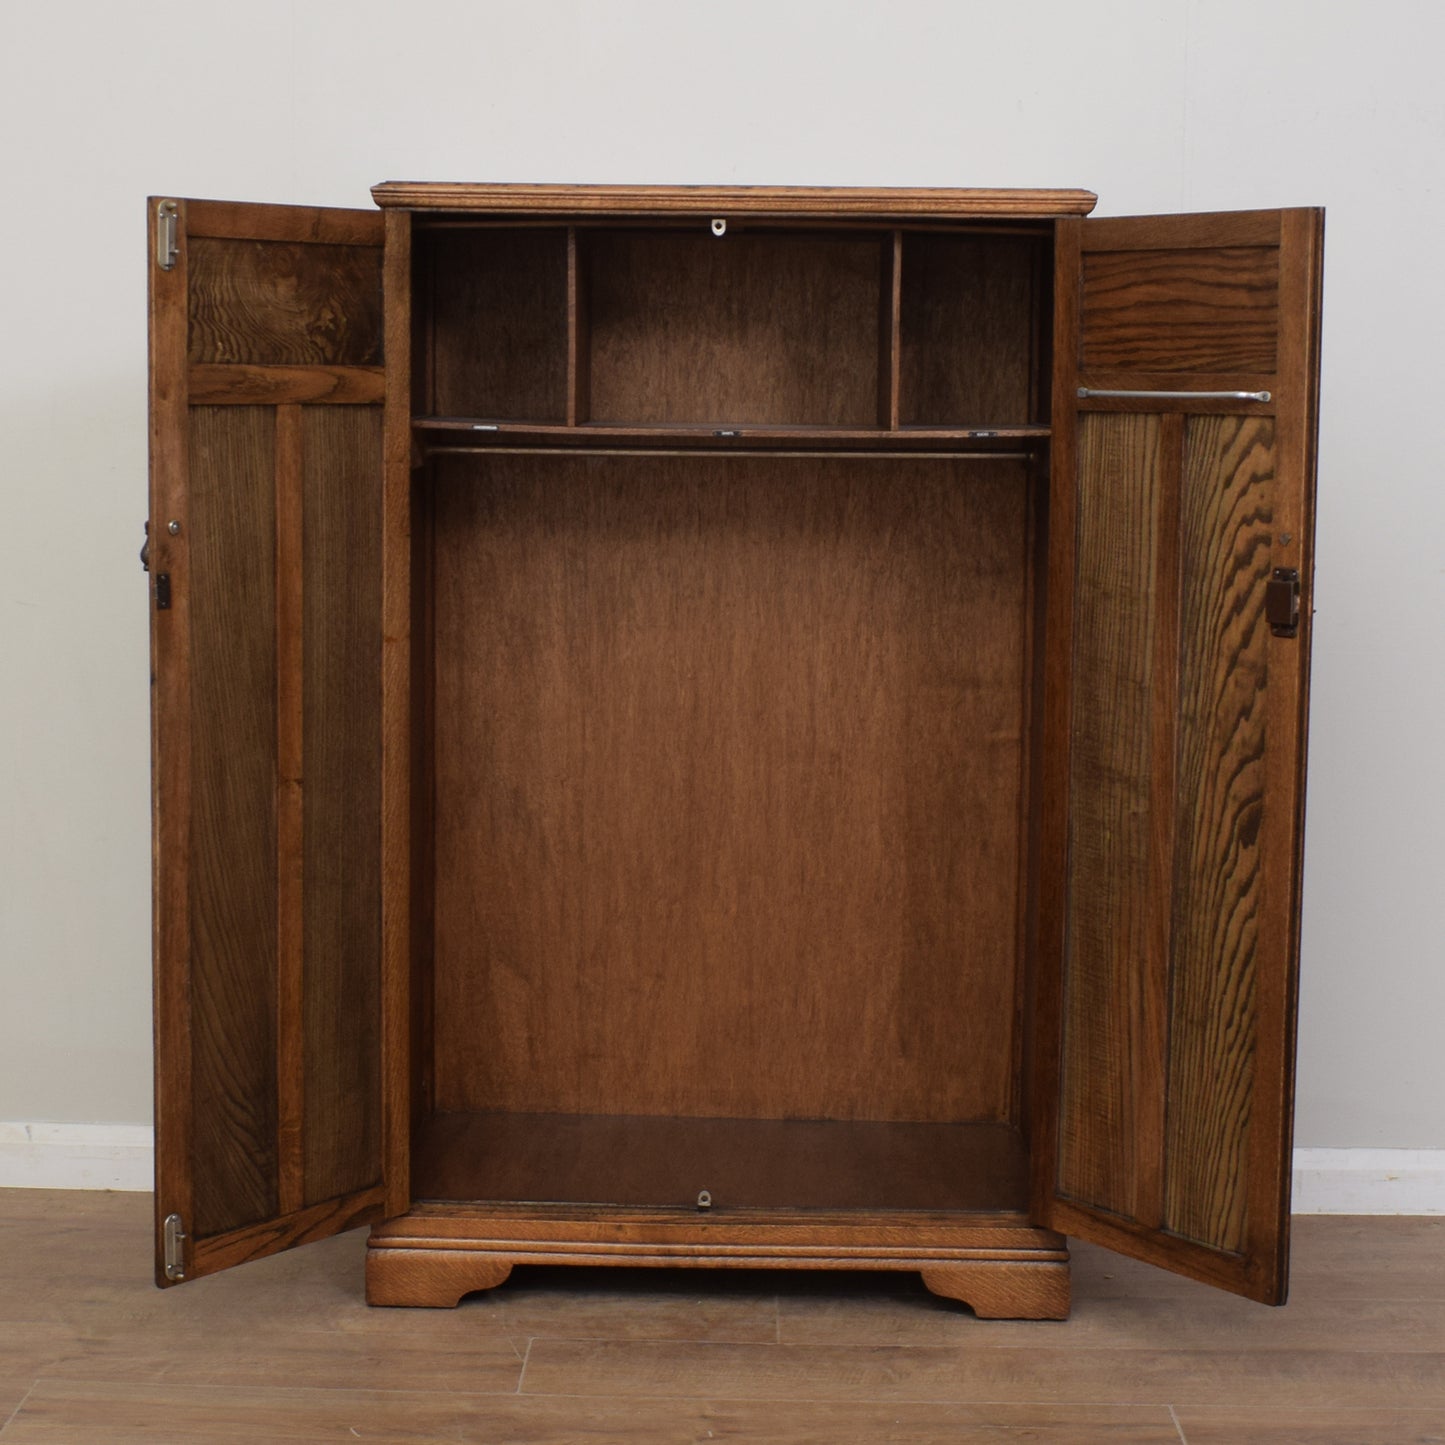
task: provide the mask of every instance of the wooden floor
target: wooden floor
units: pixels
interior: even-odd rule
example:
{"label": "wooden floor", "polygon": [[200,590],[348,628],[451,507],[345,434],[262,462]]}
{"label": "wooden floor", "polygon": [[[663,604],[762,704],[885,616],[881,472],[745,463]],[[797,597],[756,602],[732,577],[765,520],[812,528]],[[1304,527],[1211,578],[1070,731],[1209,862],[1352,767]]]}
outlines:
{"label": "wooden floor", "polygon": [[1292,1303],[1280,1311],[1246,1303],[1085,1246],[1076,1247],[1075,1314],[1067,1324],[986,1323],[922,1290],[913,1276],[552,1270],[518,1270],[509,1284],[454,1311],[370,1310],[362,1303],[362,1231],[162,1293],[150,1283],[149,1196],[11,1190],[0,1192],[0,1445],[28,1442],[451,1442],[515,1445],[735,1441],[854,1445],[1031,1441],[1246,1445],[1399,1445],[1445,1441],[1445,1219],[1297,1219]]}

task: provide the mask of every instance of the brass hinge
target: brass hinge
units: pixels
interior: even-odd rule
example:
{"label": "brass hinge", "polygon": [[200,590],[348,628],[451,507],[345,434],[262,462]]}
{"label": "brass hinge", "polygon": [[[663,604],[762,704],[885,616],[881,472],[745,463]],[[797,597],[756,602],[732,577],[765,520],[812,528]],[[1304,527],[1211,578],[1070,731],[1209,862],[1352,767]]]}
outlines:
{"label": "brass hinge", "polygon": [[156,217],[156,262],[159,268],[168,271],[175,268],[179,255],[178,240],[178,207],[175,201],[165,200],[158,203]]}
{"label": "brass hinge", "polygon": [[167,1216],[163,1222],[163,1253],[164,1271],[166,1279],[176,1281],[185,1280],[184,1242],[188,1237],[183,1230],[181,1216],[175,1212]]}
{"label": "brass hinge", "polygon": [[1293,637],[1297,635],[1300,612],[1300,579],[1298,570],[1290,568],[1275,568],[1266,587],[1265,608],[1266,618],[1274,635],[1282,637]]}

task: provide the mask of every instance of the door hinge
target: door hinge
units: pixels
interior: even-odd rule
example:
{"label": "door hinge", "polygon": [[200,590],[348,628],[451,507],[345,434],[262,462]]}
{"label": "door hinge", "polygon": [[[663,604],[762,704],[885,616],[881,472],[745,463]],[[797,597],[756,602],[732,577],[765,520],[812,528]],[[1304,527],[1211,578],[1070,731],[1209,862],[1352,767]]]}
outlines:
{"label": "door hinge", "polygon": [[1293,637],[1297,635],[1300,612],[1300,581],[1298,569],[1275,568],[1266,587],[1265,609],[1266,618],[1274,635],[1282,637]]}
{"label": "door hinge", "polygon": [[159,268],[168,271],[175,268],[178,258],[178,209],[176,201],[164,200],[158,204],[156,216],[156,261]]}
{"label": "door hinge", "polygon": [[164,1271],[166,1279],[176,1281],[185,1280],[184,1242],[188,1237],[183,1229],[181,1216],[175,1212],[166,1216],[163,1222],[163,1253]]}

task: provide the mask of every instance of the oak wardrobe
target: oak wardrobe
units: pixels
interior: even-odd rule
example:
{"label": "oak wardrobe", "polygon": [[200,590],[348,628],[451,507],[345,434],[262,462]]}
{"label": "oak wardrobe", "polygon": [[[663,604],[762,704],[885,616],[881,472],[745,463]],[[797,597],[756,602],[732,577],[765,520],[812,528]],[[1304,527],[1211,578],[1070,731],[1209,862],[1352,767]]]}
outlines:
{"label": "oak wardrobe", "polygon": [[992,1317],[1063,1317],[1072,1234],[1269,1303],[1285,1298],[1309,633],[1322,212],[1305,209],[1090,220],[1087,191],[611,187],[383,183],[370,211],[158,199],[149,202],[157,1275],[166,1284],[368,1223],[367,1297],[374,1303],[449,1305],[525,1263],[893,1269]]}

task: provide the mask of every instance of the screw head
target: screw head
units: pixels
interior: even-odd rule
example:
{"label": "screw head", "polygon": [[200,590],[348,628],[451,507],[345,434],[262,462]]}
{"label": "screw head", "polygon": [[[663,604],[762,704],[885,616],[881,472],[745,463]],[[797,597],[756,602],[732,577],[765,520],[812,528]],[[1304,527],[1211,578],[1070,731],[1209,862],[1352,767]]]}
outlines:
{"label": "screw head", "polygon": [[167,526],[167,529],[170,535],[178,535],[181,530],[181,523],[177,520],[170,520]]}

